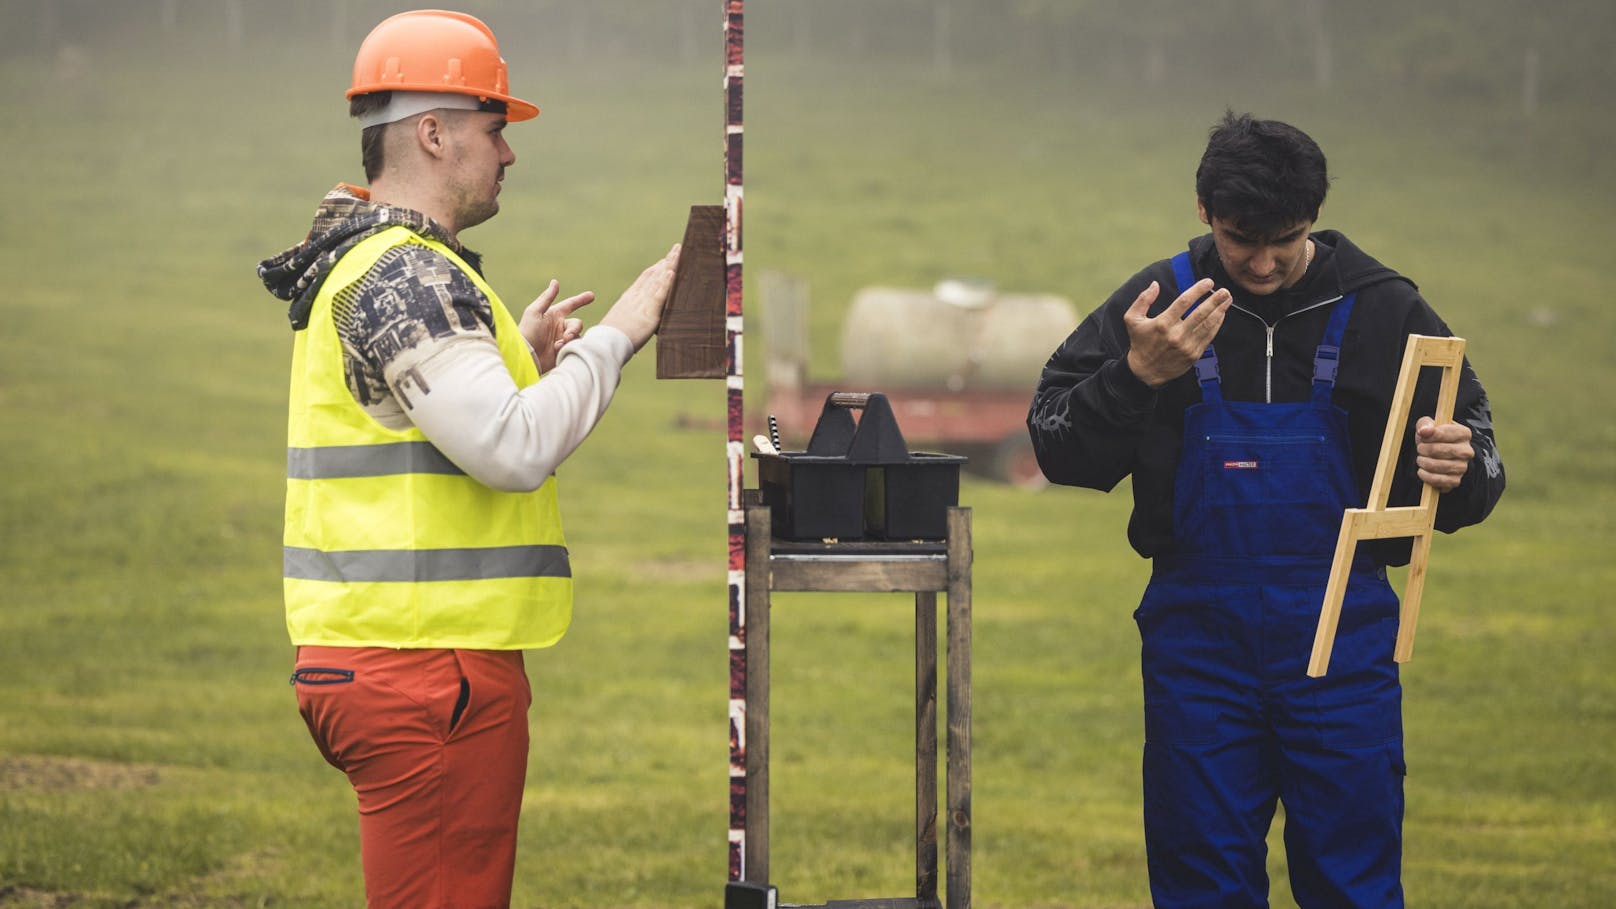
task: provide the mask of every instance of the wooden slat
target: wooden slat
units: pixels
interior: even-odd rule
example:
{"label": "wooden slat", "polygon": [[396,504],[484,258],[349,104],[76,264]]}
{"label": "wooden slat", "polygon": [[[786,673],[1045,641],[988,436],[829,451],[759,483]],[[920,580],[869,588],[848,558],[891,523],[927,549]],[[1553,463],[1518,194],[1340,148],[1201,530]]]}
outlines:
{"label": "wooden slat", "polygon": [[1357,540],[1377,539],[1419,536],[1429,531],[1430,523],[1429,509],[1416,506],[1408,506],[1375,511],[1360,509],[1348,509],[1346,513],[1352,525],[1351,532]]}
{"label": "wooden slat", "polygon": [[1367,504],[1369,510],[1382,510],[1386,508],[1397,457],[1403,441],[1403,432],[1419,372],[1419,349],[1418,340],[1422,335],[1408,338],[1389,411]]}
{"label": "wooden slat", "polygon": [[1465,343],[1464,339],[1452,337],[1414,336],[1420,339],[1421,364],[1457,368],[1462,366]]}
{"label": "wooden slat", "polygon": [[1308,677],[1321,677],[1327,669],[1332,651],[1347,582],[1358,539],[1353,532],[1355,509],[1349,509],[1343,515],[1335,551],[1307,672]]}
{"label": "wooden slat", "polygon": [[948,716],[947,773],[948,829],[946,859],[946,897],[948,909],[969,909],[971,902],[971,865],[972,807],[971,803],[972,643],[971,613],[973,552],[970,508],[951,507],[948,512],[947,673],[947,712]]}
{"label": "wooden slat", "polygon": [[916,592],[945,590],[948,583],[948,568],[944,558],[936,556],[818,557],[775,556],[769,560],[772,589],[778,591],[809,592]]}
{"label": "wooden slat", "polygon": [[745,508],[746,528],[746,585],[744,609],[746,656],[745,698],[746,702],[746,769],[744,859],[745,880],[766,884],[769,879],[769,801],[770,599],[767,570],[771,523],[770,510],[762,505]]}
{"label": "wooden slat", "polygon": [[910,896],[898,896],[898,898],[886,899],[833,899],[827,903],[781,903],[781,909],[936,909],[937,902],[926,903]]}
{"label": "wooden slat", "polygon": [[1398,633],[1394,651],[1394,660],[1399,663],[1406,662],[1412,657],[1413,642],[1427,570],[1432,534],[1428,532],[1415,540],[1415,548],[1410,564],[1400,609]]}
{"label": "wooden slat", "polygon": [[916,893],[918,899],[935,903],[938,884],[937,778],[937,630],[936,593],[922,592],[915,595],[915,762],[916,784],[915,806],[916,856]]}

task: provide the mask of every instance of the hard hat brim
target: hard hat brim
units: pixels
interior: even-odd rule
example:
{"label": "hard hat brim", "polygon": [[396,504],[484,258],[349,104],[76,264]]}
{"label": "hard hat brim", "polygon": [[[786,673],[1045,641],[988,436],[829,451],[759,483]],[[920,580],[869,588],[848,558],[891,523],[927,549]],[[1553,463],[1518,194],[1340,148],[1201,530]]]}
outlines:
{"label": "hard hat brim", "polygon": [[351,99],[358,95],[389,91],[399,91],[449,93],[469,95],[481,99],[503,101],[507,106],[506,118],[508,122],[517,122],[532,119],[539,115],[540,109],[534,104],[507,94],[476,91],[461,91],[438,84],[387,83],[357,86],[345,92],[345,98]]}

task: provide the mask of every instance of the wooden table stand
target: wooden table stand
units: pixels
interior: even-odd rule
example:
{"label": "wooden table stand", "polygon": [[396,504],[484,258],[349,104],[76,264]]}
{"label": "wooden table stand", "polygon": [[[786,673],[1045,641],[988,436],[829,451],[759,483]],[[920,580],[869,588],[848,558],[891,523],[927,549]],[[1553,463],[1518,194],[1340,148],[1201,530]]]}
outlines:
{"label": "wooden table stand", "polygon": [[[971,509],[948,508],[946,540],[928,543],[797,543],[772,538],[770,508],[749,503],[746,508],[746,582],[744,604],[746,660],[745,709],[746,761],[744,853],[745,881],[767,884],[769,872],[769,628],[771,591],[915,593],[915,768],[916,889],[914,898],[841,900],[821,904],[830,909],[969,909],[971,833]],[[946,905],[938,899],[937,778],[937,592],[947,595],[947,773]]]}
{"label": "wooden table stand", "polygon": [[1399,455],[1420,368],[1439,365],[1443,371],[1434,420],[1439,424],[1451,421],[1465,344],[1462,338],[1410,335],[1407,344],[1366,509],[1345,509],[1307,673],[1316,678],[1326,674],[1357,541],[1364,539],[1411,537],[1415,540],[1402,602],[1394,660],[1400,663],[1410,660],[1434,526],[1438,495],[1432,485],[1424,485],[1418,506],[1387,508],[1392,475]]}

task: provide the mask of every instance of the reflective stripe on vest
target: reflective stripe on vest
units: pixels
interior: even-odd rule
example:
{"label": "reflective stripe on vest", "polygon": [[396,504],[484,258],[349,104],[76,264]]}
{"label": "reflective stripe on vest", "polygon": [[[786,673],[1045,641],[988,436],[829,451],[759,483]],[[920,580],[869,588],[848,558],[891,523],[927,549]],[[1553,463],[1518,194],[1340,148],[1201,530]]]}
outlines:
{"label": "reflective stripe on vest", "polygon": [[428,442],[397,442],[377,444],[322,447],[288,448],[287,477],[294,479],[325,479],[381,476],[410,473],[426,473],[461,475],[463,471]]}
{"label": "reflective stripe on vest", "polygon": [[286,578],[340,582],[419,582],[531,577],[569,577],[571,569],[565,547],[540,545],[406,551],[325,551],[290,546],[284,547],[283,572]]}
{"label": "reflective stripe on vest", "polygon": [[553,475],[535,492],[511,493],[490,489],[464,473],[414,427],[394,431],[380,425],[355,401],[345,379],[343,354],[333,319],[333,308],[379,262],[397,248],[412,243],[443,255],[485,295],[492,306],[495,341],[518,388],[538,381],[538,371],[516,324],[490,287],[448,247],[395,226],[357,243],[333,268],[312,307],[308,327],[295,334],[288,428],[286,524],[283,563],[288,629],[294,644],[415,648],[520,649],[549,646],[561,638],[570,623],[572,588]]}

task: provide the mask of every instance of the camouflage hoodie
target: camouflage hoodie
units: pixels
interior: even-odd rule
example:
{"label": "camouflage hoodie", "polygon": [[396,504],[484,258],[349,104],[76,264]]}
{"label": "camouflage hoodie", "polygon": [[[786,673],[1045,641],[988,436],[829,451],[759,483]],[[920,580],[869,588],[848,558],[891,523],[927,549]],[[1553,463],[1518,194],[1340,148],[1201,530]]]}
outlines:
{"label": "camouflage hoodie", "polygon": [[308,236],[300,243],[258,264],[258,276],[272,295],[291,303],[288,314],[293,330],[306,328],[313,302],[334,265],[353,246],[379,231],[395,225],[403,225],[419,235],[441,242],[452,249],[474,269],[481,270],[480,256],[464,248],[439,224],[423,214],[407,209],[372,203],[367,189],[339,184],[325,196],[317,210]]}
{"label": "camouflage hoodie", "polygon": [[[562,349],[545,380],[518,389],[508,373],[494,334],[493,300],[473,282],[467,270],[438,251],[416,244],[402,244],[383,253],[365,276],[332,297],[330,317],[341,341],[346,383],[357,404],[382,426],[396,430],[414,425],[462,470],[490,487],[507,491],[535,490],[587,436],[612,399],[634,345],[623,331],[598,325]],[[273,296],[291,303],[289,317],[295,331],[308,326],[313,303],[338,260],[359,242],[390,226],[403,225],[418,235],[444,244],[472,270],[480,270],[480,258],[459,245],[440,224],[417,212],[373,203],[363,190],[339,184],[321,203],[306,240],[258,265],[258,274]]]}

